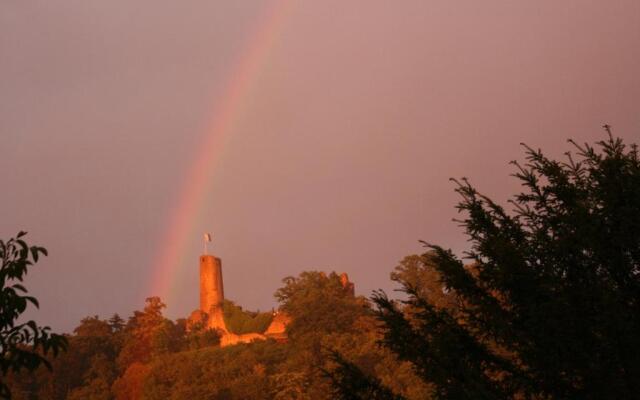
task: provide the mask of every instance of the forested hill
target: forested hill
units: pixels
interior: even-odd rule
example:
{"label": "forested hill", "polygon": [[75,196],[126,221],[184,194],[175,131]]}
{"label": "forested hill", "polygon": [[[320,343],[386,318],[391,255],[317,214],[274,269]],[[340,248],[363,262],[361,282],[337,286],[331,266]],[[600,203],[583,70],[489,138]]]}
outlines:
{"label": "forested hill", "polygon": [[[69,350],[52,360],[53,374],[42,368],[33,373],[23,372],[19,376],[11,375],[9,381],[15,399],[86,400],[137,399],[329,399],[333,397],[331,383],[321,370],[334,367],[326,356],[329,350],[339,351],[382,380],[385,384],[410,398],[425,398],[427,389],[413,374],[409,365],[398,362],[391,353],[375,345],[381,337],[369,302],[345,289],[337,274],[311,271],[283,279],[284,285],[275,294],[281,305],[281,309],[292,317],[286,343],[269,340],[220,348],[218,332],[200,329],[188,331],[185,318],[173,322],[162,315],[164,305],[159,298],[148,298],[143,310],[137,311],[125,321],[117,315],[105,320],[95,317],[84,318],[69,338]],[[225,307],[225,320],[235,333],[259,332],[271,322],[271,313],[249,313],[227,300]]]}

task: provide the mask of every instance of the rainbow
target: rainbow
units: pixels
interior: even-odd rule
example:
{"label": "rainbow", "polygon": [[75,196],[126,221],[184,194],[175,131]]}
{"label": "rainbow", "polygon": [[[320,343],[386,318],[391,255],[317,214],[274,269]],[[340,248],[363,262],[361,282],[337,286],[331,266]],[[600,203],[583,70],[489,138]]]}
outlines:
{"label": "rainbow", "polygon": [[185,254],[188,243],[199,238],[202,233],[194,233],[194,225],[203,209],[207,195],[213,184],[214,172],[229,135],[231,133],[258,73],[265,63],[269,53],[284,24],[284,20],[289,15],[293,4],[293,0],[275,0],[270,2],[249,39],[246,47],[232,69],[224,94],[214,109],[203,140],[194,161],[188,170],[175,207],[169,216],[164,236],[157,252],[158,256],[151,267],[154,272],[150,294],[154,296],[160,296],[166,303],[171,304],[171,296],[175,291],[172,284],[185,263],[192,266],[197,257]]}

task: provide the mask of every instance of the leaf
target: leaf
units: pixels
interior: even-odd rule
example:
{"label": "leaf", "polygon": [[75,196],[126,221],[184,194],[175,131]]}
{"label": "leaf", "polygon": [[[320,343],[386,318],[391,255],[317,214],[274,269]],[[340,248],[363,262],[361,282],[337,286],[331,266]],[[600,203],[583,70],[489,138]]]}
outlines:
{"label": "leaf", "polygon": [[27,291],[25,287],[20,284],[14,284],[12,287],[24,293],[28,292]]}
{"label": "leaf", "polygon": [[25,296],[24,298],[28,301],[32,303],[36,308],[39,308],[39,302],[35,297],[29,296]]}

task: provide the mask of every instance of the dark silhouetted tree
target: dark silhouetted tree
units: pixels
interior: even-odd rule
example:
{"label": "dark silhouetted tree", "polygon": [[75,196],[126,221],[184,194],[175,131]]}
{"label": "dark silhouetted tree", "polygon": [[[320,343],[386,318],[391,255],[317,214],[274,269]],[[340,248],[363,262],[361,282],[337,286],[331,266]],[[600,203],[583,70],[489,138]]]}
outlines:
{"label": "dark silhouetted tree", "polygon": [[[378,316],[384,323],[384,344],[402,359],[410,361],[421,378],[434,384],[436,398],[496,399],[513,398],[575,399],[640,398],[640,164],[636,145],[626,146],[621,139],[614,138],[606,127],[609,137],[593,146],[573,144],[577,150],[563,161],[548,159],[541,151],[526,147],[526,164],[513,163],[517,169],[514,175],[526,189],[510,201],[514,211],[509,212],[488,197],[482,195],[465,180],[459,181],[457,191],[463,197],[458,207],[465,217],[460,221],[472,245],[465,263],[450,251],[428,244],[429,267],[439,274],[441,284],[457,299],[455,311],[437,306],[424,292],[419,282],[402,281],[402,287],[408,296],[404,302],[392,301],[382,292],[374,295]],[[346,391],[350,386],[342,383],[341,388]]]}
{"label": "dark silhouetted tree", "polygon": [[22,284],[30,266],[39,261],[40,255],[47,255],[46,249],[36,246],[29,246],[24,240],[25,232],[19,232],[17,236],[6,241],[0,240],[0,258],[1,262],[0,275],[0,371],[2,375],[0,382],[0,397],[11,398],[11,393],[4,379],[9,372],[18,373],[23,369],[33,371],[43,364],[50,369],[50,364],[46,357],[49,354],[57,355],[59,351],[65,349],[67,343],[65,337],[50,332],[50,327],[41,327],[33,320],[21,323],[17,322],[30,303],[36,307],[40,306],[34,297],[27,295],[27,290]]}
{"label": "dark silhouetted tree", "polygon": [[121,332],[124,328],[126,325],[125,321],[121,318],[119,314],[115,313],[108,321],[109,324],[113,332]]}
{"label": "dark silhouetted tree", "polygon": [[353,363],[345,359],[338,352],[331,352],[330,356],[337,366],[330,370],[323,369],[324,375],[328,377],[332,382],[334,389],[333,397],[337,400],[357,400],[361,399],[380,400],[404,400],[404,397],[396,394],[386,387],[376,378],[370,375],[365,374],[361,369]]}

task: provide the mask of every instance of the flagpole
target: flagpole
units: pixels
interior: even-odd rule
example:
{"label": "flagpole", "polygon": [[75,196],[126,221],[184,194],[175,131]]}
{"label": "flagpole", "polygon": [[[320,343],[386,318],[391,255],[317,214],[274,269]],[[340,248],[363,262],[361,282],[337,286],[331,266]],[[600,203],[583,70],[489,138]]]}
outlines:
{"label": "flagpole", "polygon": [[212,241],[211,240],[211,234],[209,233],[204,233],[203,237],[204,245],[204,255],[208,255],[208,242]]}

